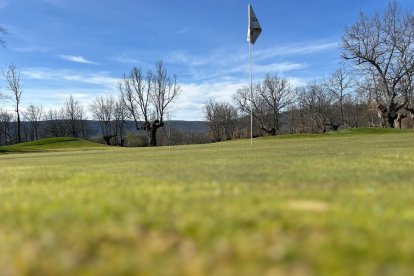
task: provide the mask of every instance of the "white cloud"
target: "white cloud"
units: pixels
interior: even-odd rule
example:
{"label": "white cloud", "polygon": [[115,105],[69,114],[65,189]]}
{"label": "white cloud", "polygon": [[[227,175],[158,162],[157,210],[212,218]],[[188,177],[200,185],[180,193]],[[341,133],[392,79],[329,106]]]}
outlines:
{"label": "white cloud", "polygon": [[26,106],[31,103],[41,105],[47,110],[51,108],[60,108],[69,97],[71,95],[83,105],[87,111],[89,105],[96,96],[105,95],[111,95],[116,96],[120,93],[117,88],[117,82],[119,79],[111,76],[106,72],[82,72],[62,69],[40,68],[23,68],[21,71],[21,79],[24,86],[24,95],[22,105]]}
{"label": "white cloud", "polygon": [[[106,72],[98,73],[81,73],[68,70],[59,70],[33,68],[21,70],[22,81],[26,84],[23,106],[26,106],[31,103],[42,105],[45,110],[61,107],[71,94],[87,109],[94,97],[101,95],[111,95],[115,96],[119,93],[116,86],[117,78],[110,77]],[[172,113],[172,119],[177,120],[204,120],[202,109],[204,105],[209,99],[213,99],[219,102],[224,101],[232,103],[232,98],[238,89],[248,84],[248,80],[232,78],[224,78],[219,81],[207,81],[199,83],[190,82],[181,84],[181,93],[169,109]],[[48,84],[55,81],[60,84],[56,88],[50,87],[33,87],[29,81],[48,80]],[[298,78],[288,78],[293,87],[306,84],[309,80]],[[89,87],[88,84],[94,84]]]}
{"label": "white cloud", "polygon": [[102,95],[111,95],[115,91],[96,89],[74,88],[71,87],[67,88],[56,89],[47,87],[48,88],[32,88],[30,87],[24,90],[24,97],[22,97],[22,104],[23,108],[31,104],[41,105],[46,113],[49,109],[58,109],[62,107],[70,96],[73,96],[85,109],[86,114],[88,118],[92,118],[91,114],[89,114],[89,106],[95,97]]}
{"label": "white cloud", "polygon": [[256,59],[262,60],[277,57],[284,57],[293,56],[306,55],[318,52],[321,52],[338,48],[338,41],[325,42],[315,41],[313,42],[302,42],[275,46],[259,50],[254,51],[253,54]]}
{"label": "white cloud", "polygon": [[97,64],[94,62],[86,59],[82,56],[66,55],[59,55],[60,58],[64,60],[73,62],[77,63],[86,64]]}
{"label": "white cloud", "polygon": [[[269,73],[271,74],[278,73],[282,73],[297,70],[306,68],[309,65],[305,64],[287,62],[283,62],[281,63],[259,64],[253,64],[252,67],[254,74],[259,74],[261,75]],[[226,73],[237,73],[248,72],[249,68],[245,65],[239,65],[241,66],[234,67],[229,69],[224,72]]]}
{"label": "white cloud", "polygon": [[[186,68],[186,80],[190,82],[201,82],[222,80],[222,78],[227,76],[240,78],[248,76],[249,69],[248,56],[248,52],[245,47],[238,47],[230,48],[225,46],[213,50],[205,55],[195,55],[185,51],[176,50],[169,53],[165,59],[167,63]],[[266,48],[258,48],[253,51],[253,72],[256,77],[261,77],[267,73],[276,74],[281,74],[300,70],[299,74],[303,75],[305,71],[308,72],[315,66],[315,61],[308,56],[319,55],[324,52],[335,50],[339,44],[335,41],[312,41],[300,42],[274,46]]]}
{"label": "white cloud", "polygon": [[199,66],[206,65],[210,63],[214,63],[214,60],[211,59],[211,57],[201,57],[190,55],[184,51],[173,51],[168,54],[166,58],[166,62],[171,63],[184,64],[190,66]]}
{"label": "white cloud", "polygon": [[97,87],[116,87],[119,78],[115,78],[111,76],[106,72],[97,72],[93,73],[87,72],[81,72],[70,70],[61,69],[39,68],[24,68],[21,72],[22,76],[28,79],[35,80],[64,81],[74,83],[84,83],[97,85]]}
{"label": "white cloud", "polygon": [[255,67],[258,67],[254,70],[258,73],[266,74],[267,73],[282,73],[306,68],[308,66],[305,64],[286,62],[282,62],[284,63],[275,63],[264,65],[259,65]]}
{"label": "white cloud", "polygon": [[291,87],[295,88],[296,87],[305,86],[307,83],[312,81],[313,80],[308,80],[301,78],[292,77],[288,77],[287,79],[289,82],[291,86]]}
{"label": "white cloud", "polygon": [[131,55],[128,55],[124,53],[125,54],[116,54],[112,56],[106,57],[106,59],[117,62],[122,63],[133,64],[137,65],[146,64],[141,60]]}
{"label": "white cloud", "polygon": [[231,81],[214,82],[194,83],[186,83],[181,85],[182,92],[172,106],[175,111],[174,119],[191,120],[204,120],[202,112],[203,105],[210,99],[213,99],[217,101],[223,101],[232,102],[232,97],[238,89],[242,87],[245,83],[235,80]]}
{"label": "white cloud", "polygon": [[[218,102],[228,102],[233,104],[233,95],[236,94],[237,90],[248,84],[248,80],[232,79],[228,79],[230,80],[214,82],[212,81],[200,83],[186,83],[181,85],[182,91],[172,107],[175,112],[173,115],[173,119],[182,120],[204,120],[202,112],[203,106],[209,99],[213,99]],[[291,85],[294,87],[305,85],[313,79],[291,78],[287,78]]]}
{"label": "white cloud", "polygon": [[[226,49],[217,49],[204,56],[191,55],[184,51],[172,51],[165,60],[169,67],[184,68],[188,78],[181,82],[182,92],[170,109],[174,111],[172,117],[177,120],[203,120],[202,108],[209,99],[220,101],[233,102],[232,98],[238,89],[248,84],[248,56],[245,49],[237,48],[232,50]],[[27,68],[21,71],[22,76],[30,80],[48,80],[40,83],[48,83],[57,88],[66,87],[55,91],[52,86],[45,89],[37,89],[36,95],[31,98],[35,100],[38,95],[42,95],[39,100],[48,105],[62,105],[69,95],[75,95],[78,100],[82,102],[84,106],[88,106],[91,100],[98,95],[118,95],[116,82],[120,79],[113,77],[107,72],[82,72],[62,69],[58,70],[47,68]],[[288,79],[293,87],[304,85],[313,79],[305,79],[291,74],[291,72],[304,69],[308,71],[312,69],[312,62],[305,59],[302,55],[307,55],[317,52],[329,51],[337,47],[336,42],[315,43],[300,43],[255,50],[253,69],[254,74],[254,81],[260,81],[265,73],[278,74]],[[126,63],[134,63],[142,67],[149,58],[141,57],[133,54],[129,55],[124,54],[107,58]],[[61,55],[61,59],[65,57],[69,60],[79,62],[92,62],[82,57]],[[299,71],[299,75],[310,76]]]}
{"label": "white cloud", "polygon": [[[246,60],[248,56],[245,48],[240,48],[232,49],[224,48],[222,49],[214,49],[211,53],[202,56],[192,55],[184,51],[173,51],[169,53],[166,60],[167,62],[183,64],[190,66],[201,66],[211,64],[216,64],[229,67],[240,63],[240,61]],[[325,42],[317,41],[301,42],[282,45],[277,45],[267,48],[256,50],[253,51],[253,59],[261,61],[277,57],[284,57],[306,55],[313,54],[313,53],[326,51],[334,49],[338,47],[338,42],[336,41]]]}
{"label": "white cloud", "polygon": [[55,79],[50,72],[47,72],[43,70],[37,69],[23,69],[21,72],[21,73],[25,78],[37,80],[51,80]]}

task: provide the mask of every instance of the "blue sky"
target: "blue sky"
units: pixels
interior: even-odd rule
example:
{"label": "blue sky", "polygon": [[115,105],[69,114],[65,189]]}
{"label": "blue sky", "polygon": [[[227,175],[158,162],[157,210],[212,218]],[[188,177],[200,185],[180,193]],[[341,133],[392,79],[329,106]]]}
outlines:
{"label": "blue sky", "polygon": [[[289,79],[295,86],[323,78],[339,67],[341,61],[338,45],[344,28],[357,20],[360,10],[367,14],[386,9],[387,0],[259,0],[253,1],[236,0],[182,1],[148,0],[0,0],[0,25],[8,29],[7,49],[0,49],[0,70],[13,62],[21,73],[21,82],[23,90],[22,101],[23,106],[33,103],[41,105],[46,109],[60,106],[72,94],[87,108],[90,101],[99,94],[118,95],[116,82],[134,66],[139,66],[146,70],[154,67],[156,61],[163,60],[170,74],[176,74],[183,90],[172,109],[172,119],[193,120],[203,120],[202,106],[210,98],[229,101],[237,89],[249,82],[248,44],[246,40],[247,26],[247,4],[251,3],[261,24],[263,31],[253,48],[253,60],[254,80],[260,80],[267,73],[276,74]],[[414,7],[414,0],[399,0],[400,6],[411,11]],[[7,93],[3,80],[0,86],[2,93]],[[3,103],[3,109],[9,104]]]}

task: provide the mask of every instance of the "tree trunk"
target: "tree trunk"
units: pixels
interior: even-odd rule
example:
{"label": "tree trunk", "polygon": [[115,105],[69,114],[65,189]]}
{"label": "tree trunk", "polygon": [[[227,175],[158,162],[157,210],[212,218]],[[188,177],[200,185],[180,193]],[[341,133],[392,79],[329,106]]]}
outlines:
{"label": "tree trunk", "polygon": [[152,148],[153,147],[157,146],[157,141],[156,136],[157,132],[157,128],[155,128],[151,129],[151,130],[147,132],[149,139],[149,144]]}
{"label": "tree trunk", "polygon": [[110,139],[114,136],[103,136],[103,138],[108,146],[109,144],[110,146]]}
{"label": "tree trunk", "polygon": [[402,120],[407,117],[407,114],[403,113],[399,113],[396,120],[395,121],[395,127],[401,129],[402,127]]}
{"label": "tree trunk", "polygon": [[275,136],[276,134],[276,129],[274,128],[268,128],[262,127],[262,131],[263,129],[268,135]]}
{"label": "tree trunk", "polygon": [[394,128],[394,118],[391,116],[387,116],[387,127],[390,128]]}
{"label": "tree trunk", "polygon": [[333,131],[337,131],[341,125],[339,124],[332,124],[331,126]]}
{"label": "tree trunk", "polygon": [[395,122],[395,128],[401,129],[401,120],[398,120],[398,118]]}
{"label": "tree trunk", "polygon": [[17,111],[17,129],[18,143],[21,143],[21,122],[19,113]]}
{"label": "tree trunk", "polygon": [[156,136],[158,129],[159,128],[165,125],[164,124],[164,123],[159,121],[158,119],[151,124],[147,122],[144,126],[145,130],[147,131],[147,135],[149,140],[149,144],[151,147],[156,146],[157,146],[157,141]]}
{"label": "tree trunk", "polygon": [[387,115],[387,121],[386,121],[388,129],[389,128],[395,128],[395,119],[396,119],[390,111]]}

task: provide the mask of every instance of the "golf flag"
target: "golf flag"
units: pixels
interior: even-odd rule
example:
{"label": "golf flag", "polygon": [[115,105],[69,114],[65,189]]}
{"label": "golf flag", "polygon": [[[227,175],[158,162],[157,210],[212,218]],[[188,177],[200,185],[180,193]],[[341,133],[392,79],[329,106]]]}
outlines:
{"label": "golf flag", "polygon": [[256,16],[251,5],[249,3],[248,8],[248,26],[247,41],[251,43],[252,44],[254,44],[262,31],[262,29]]}

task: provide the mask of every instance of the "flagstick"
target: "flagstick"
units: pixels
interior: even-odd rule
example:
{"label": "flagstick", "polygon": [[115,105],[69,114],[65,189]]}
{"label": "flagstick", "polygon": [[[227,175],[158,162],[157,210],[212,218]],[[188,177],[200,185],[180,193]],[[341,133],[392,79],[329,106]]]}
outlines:
{"label": "flagstick", "polygon": [[249,40],[249,54],[250,72],[250,108],[251,112],[250,117],[251,120],[250,125],[251,147],[253,144],[253,117],[252,113],[253,111],[252,107],[253,97],[253,91],[252,84],[253,86],[252,79],[252,61],[251,48],[251,44]]}
{"label": "flagstick", "polygon": [[253,146],[253,91],[252,70],[252,49],[251,51],[252,46],[250,45],[254,44],[257,39],[262,31],[262,29],[253,10],[253,9],[249,3],[248,8],[248,33],[247,40],[249,43],[249,52],[250,74],[250,108],[251,112],[250,117],[250,134],[251,146]]}

